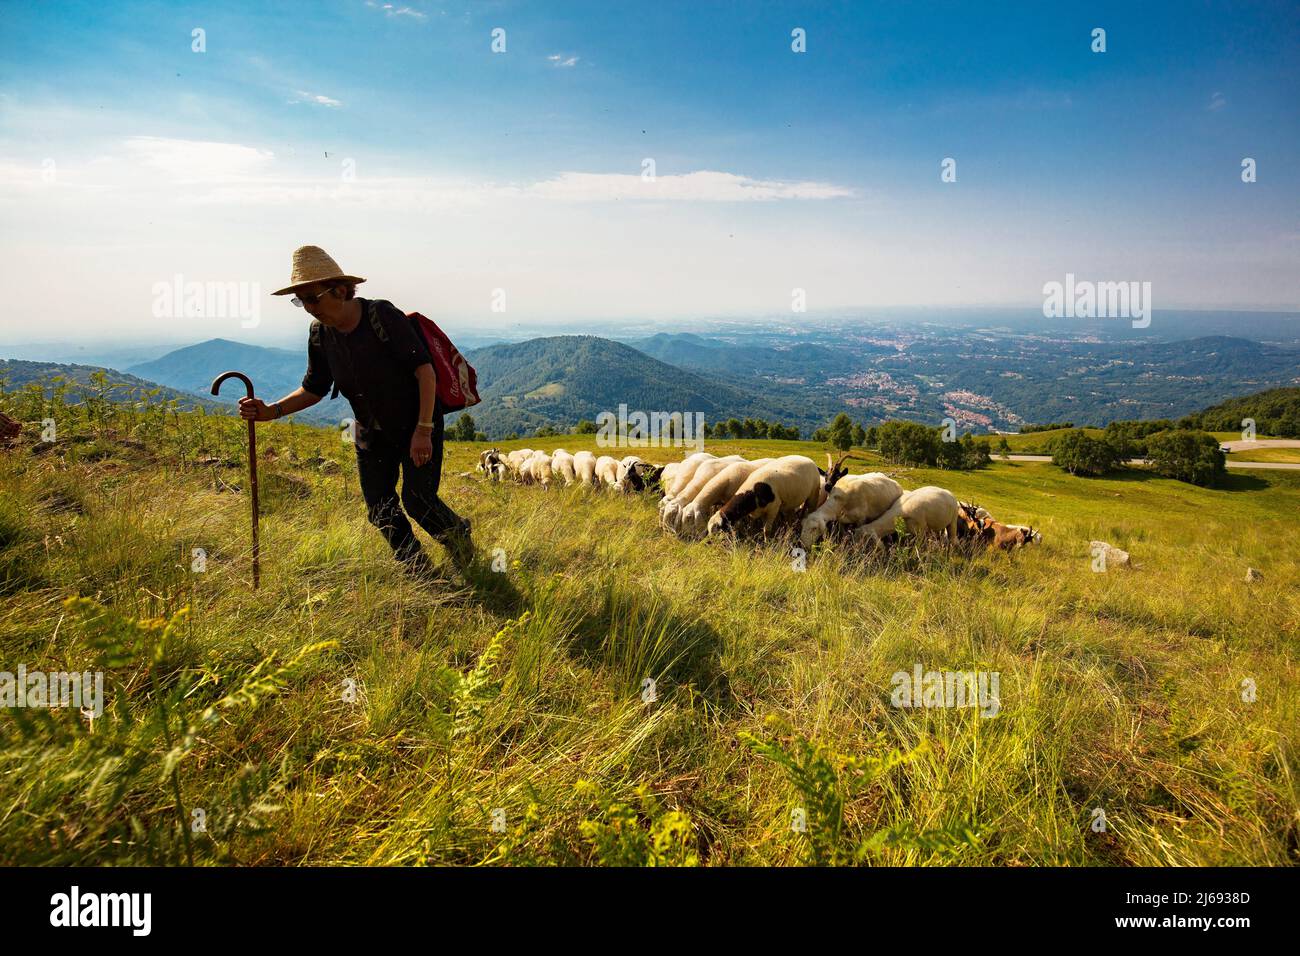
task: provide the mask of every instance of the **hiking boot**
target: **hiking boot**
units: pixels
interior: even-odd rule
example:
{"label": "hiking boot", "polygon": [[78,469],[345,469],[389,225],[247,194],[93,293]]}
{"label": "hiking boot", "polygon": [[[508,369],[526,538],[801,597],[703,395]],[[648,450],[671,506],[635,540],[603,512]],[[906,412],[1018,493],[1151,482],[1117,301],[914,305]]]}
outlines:
{"label": "hiking boot", "polygon": [[437,570],[424,551],[420,550],[407,557],[399,558],[407,575],[413,578],[424,580],[431,580],[439,577]]}
{"label": "hiking boot", "polygon": [[436,537],[447,549],[457,567],[461,569],[473,560],[474,552],[474,546],[471,535],[471,522],[465,518],[460,518],[457,524]]}

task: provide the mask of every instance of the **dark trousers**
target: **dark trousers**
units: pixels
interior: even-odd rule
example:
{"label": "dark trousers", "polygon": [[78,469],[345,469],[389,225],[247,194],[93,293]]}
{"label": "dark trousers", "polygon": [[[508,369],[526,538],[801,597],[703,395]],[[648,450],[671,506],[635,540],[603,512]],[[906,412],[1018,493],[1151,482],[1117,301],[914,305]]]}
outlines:
{"label": "dark trousers", "polygon": [[[429,463],[416,467],[409,455],[410,434],[399,435],[380,430],[366,429],[356,448],[361,487],[367,507],[369,521],[378,528],[399,560],[409,560],[422,550],[407,518],[408,513],[427,533],[436,538],[459,525],[461,520],[438,496],[443,456],[443,427],[441,414],[434,414],[435,425],[431,436],[432,454]],[[400,505],[396,487],[400,468],[402,479]]]}

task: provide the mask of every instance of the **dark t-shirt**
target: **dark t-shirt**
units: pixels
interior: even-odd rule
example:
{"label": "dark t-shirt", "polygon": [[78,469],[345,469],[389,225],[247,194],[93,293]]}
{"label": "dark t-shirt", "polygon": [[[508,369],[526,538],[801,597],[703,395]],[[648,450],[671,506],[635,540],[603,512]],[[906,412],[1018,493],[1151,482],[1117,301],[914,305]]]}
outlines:
{"label": "dark t-shirt", "polygon": [[[414,430],[419,414],[419,385],[414,373],[419,366],[430,363],[428,352],[407,316],[388,301],[358,299],[362,309],[362,319],[350,333],[342,333],[314,320],[309,332],[308,365],[301,386],[309,393],[323,397],[329,394],[334,384],[352,405],[356,426],[356,444],[360,450],[368,447],[366,432],[372,429],[382,430],[395,441],[404,444]],[[389,336],[387,343],[378,338],[372,323],[372,313]]]}

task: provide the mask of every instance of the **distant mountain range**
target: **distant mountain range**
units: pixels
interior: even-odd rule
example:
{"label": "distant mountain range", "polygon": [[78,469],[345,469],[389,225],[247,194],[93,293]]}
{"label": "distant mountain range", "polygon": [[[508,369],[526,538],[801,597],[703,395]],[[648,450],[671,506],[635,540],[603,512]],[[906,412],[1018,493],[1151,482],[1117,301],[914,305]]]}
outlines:
{"label": "distant mountain range", "polygon": [[[1168,341],[1097,338],[1090,332],[1012,332],[987,328],[849,323],[814,327],[742,325],[718,334],[663,333],[620,342],[592,335],[560,335],[486,346],[466,352],[478,373],[482,403],[469,410],[479,429],[492,438],[531,433],[544,424],[562,431],[625,403],[631,411],[700,412],[709,423],[728,418],[761,418],[812,431],[844,410],[863,425],[901,417],[935,424],[952,417],[961,429],[1014,431],[1026,423],[1060,421],[1097,425],[1118,419],[1176,418],[1244,393],[1300,384],[1300,348],[1223,335]],[[153,382],[210,404],[209,384],[221,372],[233,368],[251,375],[259,396],[272,401],[298,388],[306,366],[305,352],[215,339],[177,349],[114,374],[146,386]],[[351,414],[347,401],[324,402],[295,416],[312,424],[334,424]],[[30,379],[37,363],[10,363]],[[221,403],[231,405],[240,397],[233,388]]]}

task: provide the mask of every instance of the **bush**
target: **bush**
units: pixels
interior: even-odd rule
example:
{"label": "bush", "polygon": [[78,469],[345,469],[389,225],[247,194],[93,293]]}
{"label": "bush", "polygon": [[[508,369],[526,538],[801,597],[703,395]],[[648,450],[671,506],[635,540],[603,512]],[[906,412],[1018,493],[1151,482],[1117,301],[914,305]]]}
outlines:
{"label": "bush", "polygon": [[449,440],[466,441],[475,441],[477,432],[475,420],[467,412],[463,412],[446,432],[446,436]]}
{"label": "bush", "polygon": [[1097,476],[1103,475],[1117,467],[1123,458],[1122,450],[1104,439],[1093,438],[1081,429],[1074,429],[1049,441],[1048,448],[1054,463],[1072,475]]}
{"label": "bush", "polygon": [[1207,432],[1184,429],[1177,429],[1153,435],[1148,442],[1148,453],[1154,469],[1158,474],[1202,486],[1214,485],[1226,474],[1225,455],[1220,451],[1218,441]]}
{"label": "bush", "polygon": [[831,424],[829,430],[830,443],[838,450],[846,451],[852,446],[854,424],[846,413],[840,412]]}
{"label": "bush", "polygon": [[941,444],[938,431],[916,422],[902,421],[891,421],[879,426],[879,452],[888,462],[915,466],[924,465],[935,465],[938,460]]}
{"label": "bush", "polygon": [[1147,438],[1153,434],[1172,428],[1173,424],[1169,419],[1145,421],[1115,421],[1108,424],[1105,429],[1104,439],[1115,447],[1122,458],[1147,457],[1148,451]]}
{"label": "bush", "polygon": [[986,438],[976,442],[970,433],[966,433],[959,441],[940,442],[937,464],[942,468],[956,470],[972,470],[988,464],[991,459],[989,442]]}

